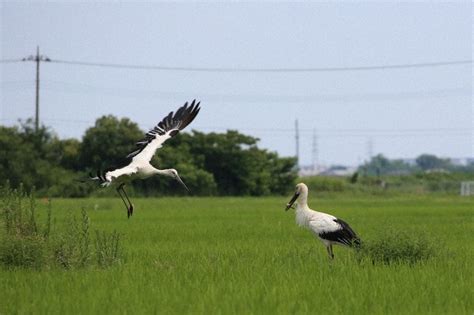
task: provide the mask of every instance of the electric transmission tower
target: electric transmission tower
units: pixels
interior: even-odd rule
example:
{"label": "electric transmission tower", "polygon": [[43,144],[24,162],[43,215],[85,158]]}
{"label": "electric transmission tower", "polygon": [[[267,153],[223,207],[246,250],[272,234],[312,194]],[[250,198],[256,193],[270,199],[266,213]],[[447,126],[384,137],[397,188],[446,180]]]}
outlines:
{"label": "electric transmission tower", "polygon": [[372,138],[368,138],[367,141],[367,153],[368,161],[372,161],[371,160],[373,156],[373,140]]}

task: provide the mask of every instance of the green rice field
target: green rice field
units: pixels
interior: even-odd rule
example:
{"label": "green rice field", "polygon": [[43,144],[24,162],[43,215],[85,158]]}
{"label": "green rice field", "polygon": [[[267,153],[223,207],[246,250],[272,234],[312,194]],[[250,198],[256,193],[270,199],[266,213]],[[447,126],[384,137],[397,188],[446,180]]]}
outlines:
{"label": "green rice field", "polygon": [[[293,210],[283,211],[289,197],[241,198],[176,198],[134,199],[135,213],[129,220],[120,198],[58,199],[52,201],[54,228],[61,229],[61,224],[71,212],[80,216],[81,207],[87,210],[92,230],[118,231],[122,236],[123,260],[109,268],[93,266],[71,269],[55,267],[38,270],[23,268],[0,268],[0,314],[289,314],[473,314],[474,199],[455,196],[356,196],[331,194],[322,196],[311,194],[309,202],[311,208],[336,215],[349,223],[363,240],[383,239],[385,232],[405,231],[416,240],[422,234],[434,247],[434,256],[413,264],[405,263],[379,264],[366,260],[359,261],[353,249],[335,247],[335,261],[329,261],[324,246],[307,231],[296,226]],[[47,209],[43,201],[38,201],[39,213]]]}

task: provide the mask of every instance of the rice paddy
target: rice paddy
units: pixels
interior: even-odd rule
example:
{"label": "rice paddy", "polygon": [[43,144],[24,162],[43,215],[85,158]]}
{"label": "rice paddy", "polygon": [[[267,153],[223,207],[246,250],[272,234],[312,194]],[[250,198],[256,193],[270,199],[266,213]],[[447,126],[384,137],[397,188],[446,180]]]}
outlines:
{"label": "rice paddy", "polygon": [[[361,260],[353,250],[340,247],[335,247],[335,261],[329,261],[324,246],[307,231],[295,226],[293,210],[283,211],[288,197],[244,198],[183,198],[135,199],[135,213],[129,220],[119,198],[62,199],[52,200],[53,229],[62,229],[62,224],[71,213],[79,217],[82,208],[87,210],[91,229],[120,232],[123,260],[109,268],[92,266],[67,270],[55,267],[39,269],[0,267],[0,314],[129,314],[152,313],[181,314],[286,314],[290,313],[351,314],[473,314],[472,259],[474,252],[474,198],[452,196],[414,196],[406,197],[331,195],[312,194],[309,203],[312,208],[333,214],[349,222],[364,241],[395,239],[398,230],[414,241],[424,240],[433,250],[432,255],[414,263],[400,261],[388,264],[374,262],[370,258]],[[38,212],[43,215],[46,205],[40,200]]]}

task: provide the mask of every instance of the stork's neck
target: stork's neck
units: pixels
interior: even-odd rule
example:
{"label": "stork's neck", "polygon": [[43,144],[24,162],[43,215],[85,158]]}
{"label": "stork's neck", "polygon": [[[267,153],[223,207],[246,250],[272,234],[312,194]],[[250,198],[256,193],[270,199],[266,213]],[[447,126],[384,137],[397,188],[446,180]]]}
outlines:
{"label": "stork's neck", "polygon": [[300,195],[297,201],[296,211],[296,215],[295,217],[297,225],[308,228],[309,226],[309,222],[310,210],[307,204],[307,195]]}
{"label": "stork's neck", "polygon": [[308,210],[307,197],[307,193],[301,193],[297,200],[297,210]]}
{"label": "stork's neck", "polygon": [[162,169],[164,170],[154,168],[154,173],[160,175],[169,176],[173,176],[172,171],[171,169]]}

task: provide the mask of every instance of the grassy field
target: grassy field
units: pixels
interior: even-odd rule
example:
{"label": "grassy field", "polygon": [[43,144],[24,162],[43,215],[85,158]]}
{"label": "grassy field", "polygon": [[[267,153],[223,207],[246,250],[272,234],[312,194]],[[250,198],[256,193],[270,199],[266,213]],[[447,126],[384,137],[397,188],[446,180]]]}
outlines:
{"label": "grassy field", "polygon": [[53,216],[57,218],[56,227],[72,212],[79,214],[81,207],[88,209],[92,229],[115,230],[123,234],[124,262],[107,269],[93,267],[71,270],[57,269],[37,270],[0,268],[0,314],[133,314],[154,313],[177,314],[281,314],[294,313],[345,314],[474,314],[472,264],[474,249],[474,199],[442,196],[394,197],[357,197],[329,195],[315,199],[314,193],[309,202],[314,209],[330,212],[348,221],[364,240],[379,238],[386,224],[392,229],[407,229],[410,233],[427,235],[436,245],[436,257],[416,264],[373,265],[369,262],[358,263],[352,250],[335,247],[335,261],[329,262],[324,248],[308,231],[298,228],[294,221],[294,211],[283,212],[289,197],[249,198],[183,198],[135,199],[135,214],[129,221],[119,198],[109,199],[53,199]]}

